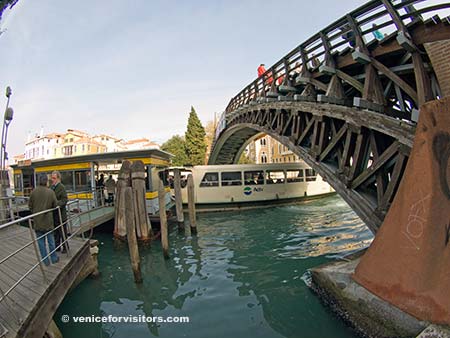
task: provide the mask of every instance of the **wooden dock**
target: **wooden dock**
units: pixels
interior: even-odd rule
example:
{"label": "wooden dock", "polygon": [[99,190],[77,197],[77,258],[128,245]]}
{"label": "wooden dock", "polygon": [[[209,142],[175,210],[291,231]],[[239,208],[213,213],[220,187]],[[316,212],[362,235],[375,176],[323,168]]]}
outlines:
{"label": "wooden dock", "polygon": [[[38,265],[25,277],[24,277],[39,261],[32,243],[3,262],[3,259],[7,257],[24,246],[32,242],[31,234],[27,227],[16,224],[0,229],[0,240],[2,244],[0,248],[0,271],[0,299],[12,288],[8,295],[0,303],[0,338],[31,337],[42,338],[57,308],[62,301],[78,275],[90,257],[90,247],[88,238],[72,237],[69,241],[70,250],[68,254],[57,253],[60,259],[58,263],[47,266],[43,265],[44,276]],[[110,207],[102,207],[72,218],[72,231],[76,232],[80,227],[86,231],[109,220],[114,217],[114,209]]]}

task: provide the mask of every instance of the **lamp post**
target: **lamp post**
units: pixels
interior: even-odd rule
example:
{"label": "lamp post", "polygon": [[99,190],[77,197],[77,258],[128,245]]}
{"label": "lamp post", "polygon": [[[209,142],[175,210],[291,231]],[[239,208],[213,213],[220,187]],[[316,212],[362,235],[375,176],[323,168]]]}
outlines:
{"label": "lamp post", "polygon": [[7,157],[6,146],[8,130],[9,125],[11,122],[13,118],[14,111],[13,110],[9,105],[10,98],[12,94],[12,89],[8,86],[7,85],[6,92],[7,102],[5,110],[3,125],[2,132],[1,144],[0,161],[2,176],[3,177],[5,169],[5,165]]}
{"label": "lamp post", "polygon": [[[11,204],[7,200],[3,198],[7,196],[6,190],[9,186],[9,179],[8,174],[5,163],[7,158],[6,145],[8,129],[9,125],[13,118],[13,109],[9,105],[10,98],[12,94],[11,88],[7,85],[6,92],[7,102],[5,110],[3,124],[1,141],[0,158],[0,197],[2,197],[0,201],[0,213],[1,223],[6,222],[7,220],[7,206],[11,209]],[[13,212],[9,209],[10,213]]]}

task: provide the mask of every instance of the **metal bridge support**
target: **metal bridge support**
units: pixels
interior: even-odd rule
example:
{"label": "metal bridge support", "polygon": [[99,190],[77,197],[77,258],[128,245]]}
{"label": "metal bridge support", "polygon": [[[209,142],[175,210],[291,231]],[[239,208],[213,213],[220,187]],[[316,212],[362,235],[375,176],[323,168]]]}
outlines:
{"label": "metal bridge support", "polygon": [[355,271],[354,280],[378,296],[419,319],[441,324],[450,324],[450,298],[447,293],[450,288],[450,112],[450,97],[441,100],[430,102],[422,106],[413,147],[399,190],[372,244],[361,260]]}

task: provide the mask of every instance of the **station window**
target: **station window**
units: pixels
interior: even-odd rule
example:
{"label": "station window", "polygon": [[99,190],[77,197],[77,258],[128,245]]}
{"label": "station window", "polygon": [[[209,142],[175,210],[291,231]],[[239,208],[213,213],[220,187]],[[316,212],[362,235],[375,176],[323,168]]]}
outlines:
{"label": "station window", "polygon": [[287,182],[290,183],[299,182],[303,182],[304,180],[304,174],[303,170],[287,170]]}
{"label": "station window", "polygon": [[61,171],[61,182],[65,187],[67,191],[71,191],[72,192],[74,191],[73,176],[73,171]]}
{"label": "station window", "polygon": [[266,184],[283,184],[285,181],[285,176],[284,171],[266,171]]}
{"label": "station window", "polygon": [[316,173],[314,169],[305,169],[306,181],[316,181],[317,178]]}
{"label": "station window", "polygon": [[264,184],[264,176],[263,171],[245,171],[244,174],[244,181],[245,185],[260,185]]}
{"label": "station window", "polygon": [[14,174],[14,187],[15,191],[23,191],[22,180],[22,175],[20,174]]}
{"label": "station window", "polygon": [[81,171],[76,171],[74,172],[75,180],[75,191],[79,192],[83,192],[88,191],[91,189],[90,182],[90,171],[88,170],[85,170]]}
{"label": "station window", "polygon": [[222,172],[221,175],[221,185],[224,186],[231,186],[242,185],[242,176],[241,172]]}
{"label": "station window", "polygon": [[214,187],[219,186],[219,174],[216,172],[212,172],[208,173],[205,173],[200,184],[200,187]]}

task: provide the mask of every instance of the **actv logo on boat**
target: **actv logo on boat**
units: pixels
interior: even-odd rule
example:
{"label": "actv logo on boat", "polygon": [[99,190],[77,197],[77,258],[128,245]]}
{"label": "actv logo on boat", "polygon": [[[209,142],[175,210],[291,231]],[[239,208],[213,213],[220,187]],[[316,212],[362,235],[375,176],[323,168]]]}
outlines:
{"label": "actv logo on boat", "polygon": [[252,194],[252,192],[262,192],[263,190],[263,188],[256,188],[258,187],[253,188],[253,191],[251,187],[245,187],[243,190],[244,194],[247,195],[247,196]]}

